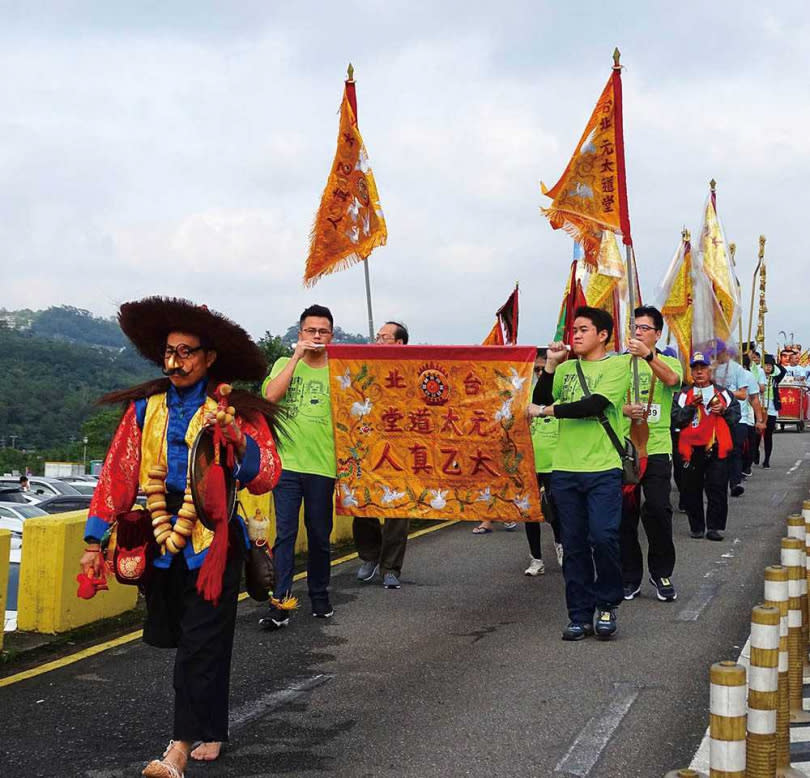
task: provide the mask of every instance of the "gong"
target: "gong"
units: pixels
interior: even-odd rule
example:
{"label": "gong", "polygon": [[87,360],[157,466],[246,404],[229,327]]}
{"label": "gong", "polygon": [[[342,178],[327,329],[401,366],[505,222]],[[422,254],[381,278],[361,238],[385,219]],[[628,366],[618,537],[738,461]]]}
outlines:
{"label": "gong", "polygon": [[[212,427],[203,427],[197,435],[194,441],[191,452],[190,475],[190,484],[192,496],[198,518],[206,528],[213,530],[215,527],[205,510],[206,490],[215,479],[209,479],[210,475],[215,467],[215,447]],[[220,460],[224,474],[225,490],[225,502],[228,518],[232,517],[236,504],[236,481],[226,463],[226,447],[220,446]]]}

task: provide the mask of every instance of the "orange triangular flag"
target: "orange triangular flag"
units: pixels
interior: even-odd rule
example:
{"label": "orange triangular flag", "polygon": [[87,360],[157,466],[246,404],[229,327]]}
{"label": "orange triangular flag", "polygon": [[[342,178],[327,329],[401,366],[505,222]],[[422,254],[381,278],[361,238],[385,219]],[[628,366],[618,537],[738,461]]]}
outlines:
{"label": "orange triangular flag", "polygon": [[386,243],[387,230],[375,182],[363,141],[357,126],[356,115],[349,100],[347,84],[340,110],[340,124],[336,153],[333,164],[310,235],[310,248],[303,282],[311,287],[323,276],[346,268],[369,257],[373,249]]}

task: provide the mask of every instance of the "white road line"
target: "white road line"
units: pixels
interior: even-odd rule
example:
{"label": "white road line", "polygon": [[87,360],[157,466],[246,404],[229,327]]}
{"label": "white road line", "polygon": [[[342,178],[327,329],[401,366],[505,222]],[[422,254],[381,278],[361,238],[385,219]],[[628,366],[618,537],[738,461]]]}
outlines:
{"label": "white road line", "polygon": [[334,676],[326,674],[320,674],[309,678],[299,679],[286,688],[268,693],[256,699],[244,703],[231,711],[229,718],[229,728],[232,732],[273,710],[299,698],[309,691],[332,679]]}
{"label": "white road line", "polygon": [[686,606],[676,615],[676,620],[681,621],[697,621],[702,612],[715,596],[719,588],[719,583],[711,581],[703,581],[695,594],[688,602]]}
{"label": "white road line", "polygon": [[787,475],[791,474],[802,464],[803,460],[799,459],[800,460],[796,460],[795,464],[787,471]]}
{"label": "white road line", "polygon": [[613,698],[602,713],[591,718],[576,738],[566,754],[555,767],[555,772],[583,778],[588,775],[615,731],[639,694],[639,687],[629,683],[615,683],[613,687]]}

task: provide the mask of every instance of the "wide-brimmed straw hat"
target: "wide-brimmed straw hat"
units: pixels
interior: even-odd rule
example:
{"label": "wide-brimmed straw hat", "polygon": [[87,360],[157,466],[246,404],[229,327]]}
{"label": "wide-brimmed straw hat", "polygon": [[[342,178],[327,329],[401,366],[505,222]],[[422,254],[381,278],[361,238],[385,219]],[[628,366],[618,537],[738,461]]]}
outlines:
{"label": "wide-brimmed straw hat", "polygon": [[203,305],[199,306],[185,299],[155,296],[121,304],[118,319],[122,331],[145,358],[163,368],[166,338],[173,331],[194,334],[217,352],[217,358],[208,371],[209,377],[226,381],[242,380],[253,381],[264,379],[267,371],[267,363],[263,354],[244,329],[223,315]]}

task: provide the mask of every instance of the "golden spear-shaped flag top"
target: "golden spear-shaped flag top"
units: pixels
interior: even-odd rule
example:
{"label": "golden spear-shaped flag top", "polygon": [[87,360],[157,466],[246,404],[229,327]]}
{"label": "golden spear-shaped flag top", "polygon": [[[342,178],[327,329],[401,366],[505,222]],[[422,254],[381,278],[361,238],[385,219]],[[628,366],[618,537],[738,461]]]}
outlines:
{"label": "golden spear-shaped flag top", "polygon": [[303,282],[311,287],[323,276],[346,268],[362,260],[366,260],[374,249],[385,244],[387,239],[387,229],[374,178],[363,141],[357,125],[357,106],[353,69],[350,64],[340,111],[340,123],[335,157],[310,236],[310,245]]}
{"label": "golden spear-shaped flag top", "polygon": [[584,247],[586,264],[595,269],[601,242],[601,231],[606,230],[622,234],[624,243],[630,247],[631,241],[625,169],[622,111],[621,67],[619,63],[619,51],[614,51],[614,67],[572,157],[558,182],[549,190],[541,183],[542,192],[554,200],[549,208],[541,209],[554,229],[562,228]]}

